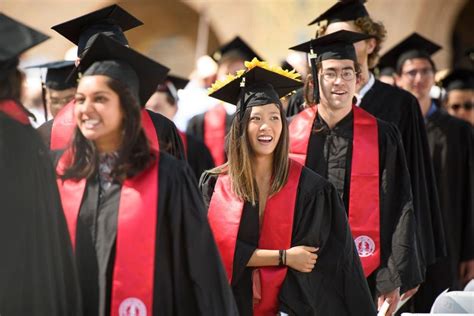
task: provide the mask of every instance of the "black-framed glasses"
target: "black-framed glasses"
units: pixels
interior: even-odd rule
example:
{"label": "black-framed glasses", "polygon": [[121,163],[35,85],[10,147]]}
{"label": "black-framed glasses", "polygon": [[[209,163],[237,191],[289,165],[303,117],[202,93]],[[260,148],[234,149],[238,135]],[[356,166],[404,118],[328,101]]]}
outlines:
{"label": "black-framed glasses", "polygon": [[[325,81],[332,82],[336,80],[338,76],[338,72],[334,70],[324,70],[321,75],[321,76]],[[350,81],[354,79],[356,74],[354,70],[352,69],[344,69],[340,72],[340,76],[343,80],[348,81]]]}
{"label": "black-framed glasses", "polygon": [[453,111],[457,111],[462,108],[464,108],[464,110],[468,111],[472,110],[473,106],[473,102],[467,101],[469,102],[461,103],[456,103],[449,106]]}

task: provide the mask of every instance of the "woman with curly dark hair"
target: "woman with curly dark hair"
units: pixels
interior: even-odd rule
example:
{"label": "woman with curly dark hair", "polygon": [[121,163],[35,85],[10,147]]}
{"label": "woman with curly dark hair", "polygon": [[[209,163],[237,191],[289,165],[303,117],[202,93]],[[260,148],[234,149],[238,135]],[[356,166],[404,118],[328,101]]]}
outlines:
{"label": "woman with curly dark hair", "polygon": [[139,100],[149,98],[159,81],[164,79],[169,69],[103,35],[99,35],[81,61],[81,67],[85,70],[79,82],[75,98],[74,118],[77,124],[72,145],[61,154],[57,166],[58,182],[71,238],[75,252],[82,292],[84,311],[86,315],[233,315],[237,313],[205,214],[192,172],[185,163],[160,150],[153,124],[140,105]]}
{"label": "woman with curly dark hair", "polygon": [[324,179],[288,157],[289,139],[288,128],[280,98],[302,85],[294,78],[294,74],[270,67],[265,63],[254,60],[246,65],[248,69],[209,95],[238,106],[227,141],[228,162],[203,174],[201,181],[201,189],[208,208],[209,221],[226,269],[240,315],[298,315],[374,315],[375,311],[354,245],[343,206],[334,187]]}

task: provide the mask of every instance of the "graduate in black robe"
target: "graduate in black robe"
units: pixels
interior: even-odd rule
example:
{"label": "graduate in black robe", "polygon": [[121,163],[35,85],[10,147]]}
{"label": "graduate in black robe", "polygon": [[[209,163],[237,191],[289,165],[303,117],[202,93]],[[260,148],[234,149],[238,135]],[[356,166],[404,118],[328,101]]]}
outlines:
{"label": "graduate in black robe", "polygon": [[[159,114],[161,114],[172,121],[178,110],[179,97],[178,96],[178,90],[184,88],[190,80],[169,74],[165,81],[161,84],[159,84],[154,93],[147,102],[145,106],[148,109]],[[185,158],[191,168],[196,176],[198,180],[203,172],[214,167],[213,159],[208,149],[202,140],[200,140],[191,134],[178,131],[182,143],[184,148]]]}
{"label": "graduate in black robe", "polygon": [[[358,106],[378,118],[387,122],[394,123],[400,131],[405,151],[405,156],[409,172],[413,196],[413,203],[417,227],[417,234],[422,262],[425,268],[446,255],[446,244],[432,164],[429,153],[429,148],[424,123],[417,100],[410,93],[377,80],[369,69],[375,68],[382,41],[385,41],[385,28],[382,24],[373,20],[362,2],[358,0],[339,1],[317,17],[309,25],[317,25],[317,36],[334,32],[342,29],[366,34],[375,35],[376,39],[369,39],[374,47],[363,56],[357,56],[362,68],[362,75],[364,82],[358,89]],[[365,43],[367,52],[369,47],[367,41]],[[327,21],[326,26],[319,22]]]}
{"label": "graduate in black robe", "polygon": [[[129,44],[123,32],[144,24],[118,5],[111,5],[54,26],[51,28],[78,46],[78,60],[79,62],[84,53],[89,49],[94,39],[100,34],[110,37],[123,45],[128,46]],[[176,127],[174,123],[159,114],[148,111],[149,115],[153,121],[160,144],[160,149],[169,153],[179,159],[185,159],[184,149]],[[46,144],[50,147],[51,139],[51,133],[54,121],[49,121],[40,126],[39,131]],[[73,80],[73,73],[68,80]],[[69,132],[72,133],[72,127]],[[72,106],[69,103],[68,107]]]}
{"label": "graduate in black robe", "polygon": [[[108,315],[124,308],[131,313],[147,309],[150,315],[237,315],[236,309],[206,217],[193,175],[186,164],[159,150],[152,123],[140,117],[140,101],[148,99],[158,83],[166,77],[167,68],[126,47],[103,35],[99,35],[80,63],[85,71],[78,86],[75,109],[77,125],[72,147],[61,153],[57,165],[60,192],[76,254],[85,315]],[[146,229],[148,235],[131,245],[129,241]],[[115,175],[121,168],[129,168],[123,179]],[[91,143],[90,152],[81,152],[83,142]],[[144,79],[152,77],[153,85],[142,84]],[[144,260],[132,261],[133,266],[126,260],[136,256]],[[134,275],[144,276],[133,283],[129,283]],[[142,262],[147,262],[146,266],[132,270]],[[104,76],[110,78],[111,83],[101,81]],[[152,280],[146,278],[147,273],[153,273]],[[109,91],[104,97],[99,91]],[[115,120],[116,114],[125,116]],[[132,296],[124,300],[120,295]],[[100,106],[101,102],[107,103],[107,107]],[[133,285],[121,287],[122,283]],[[82,158],[93,163],[84,163]],[[145,292],[139,291],[147,285]],[[133,132],[137,127],[139,135]],[[153,178],[156,170],[158,178]],[[139,183],[134,188],[131,183]],[[156,230],[155,236],[149,235]]]}
{"label": "graduate in black robe", "polygon": [[[354,245],[343,206],[335,188],[326,180],[294,161],[288,161],[288,128],[284,116],[280,98],[298,86],[299,82],[258,66],[259,62],[255,59],[251,62],[255,67],[248,70],[242,77],[230,82],[209,95],[237,105],[236,117],[231,128],[228,145],[229,161],[224,165],[203,174],[200,185],[203,196],[208,208],[210,221],[216,240],[232,240],[232,221],[220,223],[221,214],[240,211],[233,206],[237,199],[241,213],[236,239],[232,265],[231,285],[241,316],[270,314],[261,312],[254,299],[264,300],[265,286],[263,276],[257,281],[261,269],[276,269],[286,265],[288,269],[277,294],[273,314],[279,311],[292,315],[375,315],[375,311]],[[278,113],[269,111],[277,111],[283,120],[279,139],[274,138],[272,157],[274,172],[272,179],[278,179],[287,162],[290,166],[288,180],[277,192],[269,192],[267,197],[254,193],[255,201],[238,198],[234,190],[222,193],[219,182],[232,174],[234,167],[241,180],[250,170],[241,170],[245,165],[254,167],[271,154],[252,143],[251,122],[261,122],[268,127],[259,126],[259,132],[275,136],[278,132],[271,133],[266,113]],[[266,231],[267,218],[271,216],[279,205],[282,209],[273,225],[277,239],[290,237],[288,245],[282,258],[282,251],[260,246],[263,238],[274,230]],[[317,251],[317,261],[305,270],[290,264],[290,253],[294,259],[294,249],[305,246],[305,251],[312,252]],[[278,221],[286,221],[286,214],[293,205],[294,209],[291,231],[282,230]],[[261,185],[257,172],[251,168],[258,191],[267,192]],[[272,264],[255,264],[260,259],[274,260]],[[252,118],[255,108],[266,108],[260,114]],[[293,198],[294,193],[296,204],[280,206]],[[293,169],[299,165],[301,172],[294,178]],[[226,261],[225,249],[219,247],[225,263]],[[260,299],[258,293],[259,283],[262,289]],[[290,182],[293,189],[286,189]],[[222,199],[224,204],[215,204]],[[243,81],[246,88],[240,88]],[[217,219],[218,225],[211,224]],[[260,251],[268,253],[259,255]],[[244,143],[247,138],[250,144]]]}
{"label": "graduate in black robe", "polygon": [[[423,279],[416,244],[415,223],[409,175],[400,135],[395,126],[378,119],[353,105],[356,82],[361,78],[356,74],[360,69],[357,65],[355,49],[353,43],[368,37],[364,34],[341,30],[291,48],[300,51],[314,50],[317,55],[311,63],[318,64],[313,75],[316,80],[312,81],[317,90],[312,89],[307,84],[307,92],[314,101],[310,103],[312,107],[294,117],[290,127],[290,153],[311,169],[330,181],[335,186],[343,201],[350,218],[365,217],[368,224],[351,223],[356,243],[359,247],[359,253],[364,260],[365,273],[374,297],[381,297],[385,296],[393,300],[398,299],[397,291],[402,293],[419,285]],[[363,248],[367,239],[375,244],[371,253]],[[369,169],[358,162],[364,158],[366,165],[375,165],[378,161],[378,168]],[[353,186],[364,187],[364,193],[355,191]],[[380,255],[376,263],[371,263],[377,258],[376,252],[380,248]],[[397,303],[392,301],[392,313]],[[379,177],[376,183],[371,176]],[[371,206],[370,200],[375,201],[375,206]],[[368,194],[364,198],[357,194]],[[380,238],[380,244],[377,244],[376,238]]]}
{"label": "graduate in black robe", "polygon": [[434,74],[436,68],[431,56],[442,48],[435,43],[417,33],[413,33],[388,51],[387,56],[396,67],[396,84],[410,92],[417,98],[420,105],[420,109],[425,118],[426,128],[438,191],[447,243],[448,256],[437,261],[427,272],[425,283],[421,287],[415,299],[416,312],[428,312],[437,296],[446,289],[457,290],[462,289],[469,279],[474,278],[474,250],[472,246],[474,239],[474,219],[473,192],[474,166],[472,129],[468,123],[451,116],[440,108],[439,103],[431,98],[430,91],[435,81]]}
{"label": "graduate in black robe", "polygon": [[[290,268],[279,294],[280,310],[292,315],[375,315],[375,308],[369,294],[367,286],[362,280],[364,278],[357,253],[355,249],[343,206],[335,188],[321,177],[307,169],[303,169],[299,182],[291,245],[294,246],[312,244],[319,246],[318,257],[313,273],[308,276]],[[253,268],[247,267],[247,263],[258,245],[259,236],[258,231],[259,227],[258,202],[255,206],[247,202],[244,206],[239,229],[232,276],[232,288],[240,315],[252,315],[252,274]],[[217,176],[208,173],[204,173],[200,184],[205,202],[208,205],[212,197]]]}
{"label": "graduate in black robe", "polygon": [[27,49],[44,41],[48,37],[0,13],[0,176],[0,315],[67,315],[82,316],[80,291],[65,220],[62,210],[57,189],[55,175],[47,150],[34,129],[30,124],[27,110],[19,103],[22,77],[17,67],[19,61],[18,56]]}

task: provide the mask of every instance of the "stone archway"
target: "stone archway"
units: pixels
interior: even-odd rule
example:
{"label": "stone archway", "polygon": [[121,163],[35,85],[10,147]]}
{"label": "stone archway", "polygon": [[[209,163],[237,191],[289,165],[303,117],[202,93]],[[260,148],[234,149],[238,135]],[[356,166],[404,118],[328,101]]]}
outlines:
{"label": "stone archway", "polygon": [[[196,54],[198,26],[201,13],[181,1],[175,1],[161,0],[157,1],[143,0],[126,0],[118,3],[138,17],[144,22],[144,26],[138,28],[127,33],[131,46],[150,57],[158,61],[171,68],[172,73],[187,77],[193,69]],[[218,42],[216,35],[211,26],[209,26],[208,47],[216,47]]]}

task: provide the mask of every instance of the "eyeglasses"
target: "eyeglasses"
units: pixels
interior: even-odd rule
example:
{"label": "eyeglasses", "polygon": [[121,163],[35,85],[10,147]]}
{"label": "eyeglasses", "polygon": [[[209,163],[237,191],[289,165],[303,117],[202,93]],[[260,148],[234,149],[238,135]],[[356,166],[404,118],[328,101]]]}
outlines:
{"label": "eyeglasses", "polygon": [[[326,70],[324,71],[323,71],[321,76],[325,81],[330,82],[334,82],[337,78],[339,73],[334,70]],[[355,71],[352,69],[343,69],[340,74],[341,78],[346,81],[350,81],[354,79],[355,77]]]}
{"label": "eyeglasses", "polygon": [[473,104],[473,103],[468,101],[462,104],[453,104],[449,106],[453,111],[457,111],[461,108],[464,108],[464,110],[468,111],[472,110]]}
{"label": "eyeglasses", "polygon": [[417,75],[418,74],[420,74],[421,77],[424,77],[435,74],[432,68],[424,68],[422,69],[414,69],[410,71],[405,72],[401,75],[404,75],[410,78],[410,79],[414,79]]}

